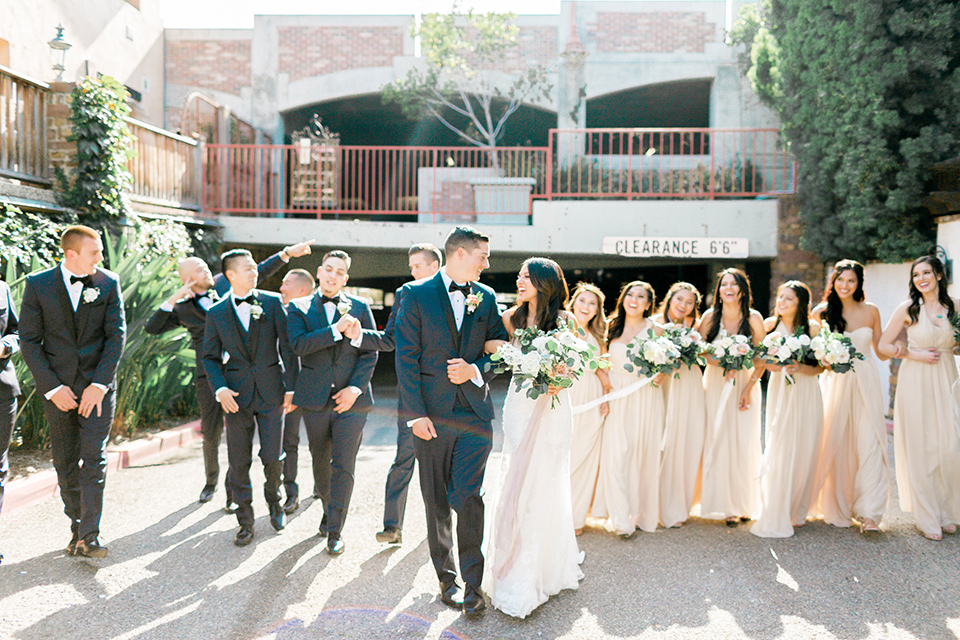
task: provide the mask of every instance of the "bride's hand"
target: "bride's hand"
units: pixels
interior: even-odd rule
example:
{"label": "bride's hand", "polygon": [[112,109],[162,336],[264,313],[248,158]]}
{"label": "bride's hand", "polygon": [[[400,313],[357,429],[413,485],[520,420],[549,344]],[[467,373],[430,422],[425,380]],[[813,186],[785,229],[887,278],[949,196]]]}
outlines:
{"label": "bride's hand", "polygon": [[555,396],[564,388],[559,386],[549,385],[548,388],[547,395],[550,396]]}
{"label": "bride's hand", "polygon": [[602,418],[605,418],[609,413],[609,402],[605,402],[600,405],[600,414]]}
{"label": "bride's hand", "polygon": [[502,340],[489,340],[484,343],[484,349],[485,353],[489,354],[493,354],[497,351],[500,346],[507,344],[507,342]]}
{"label": "bride's hand", "polygon": [[663,381],[667,379],[668,373],[662,372],[656,375],[653,380],[652,385],[659,387]]}

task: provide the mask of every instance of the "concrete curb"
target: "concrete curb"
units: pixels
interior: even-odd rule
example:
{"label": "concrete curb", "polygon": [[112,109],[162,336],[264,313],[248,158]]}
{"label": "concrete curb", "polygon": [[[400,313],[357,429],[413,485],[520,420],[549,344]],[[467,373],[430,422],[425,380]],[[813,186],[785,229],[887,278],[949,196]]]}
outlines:
{"label": "concrete curb", "polygon": [[[108,472],[118,471],[128,467],[143,464],[152,459],[193,443],[202,439],[200,431],[200,420],[189,423],[116,446],[107,447],[107,464]],[[5,484],[3,497],[4,515],[8,515],[20,508],[35,504],[58,494],[58,483],[56,470],[50,469]]]}

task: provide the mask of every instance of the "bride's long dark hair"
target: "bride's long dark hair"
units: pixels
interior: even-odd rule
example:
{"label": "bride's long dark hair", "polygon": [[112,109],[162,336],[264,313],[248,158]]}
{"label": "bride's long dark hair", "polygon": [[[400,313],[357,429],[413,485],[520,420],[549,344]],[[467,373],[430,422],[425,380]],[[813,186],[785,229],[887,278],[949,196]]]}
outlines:
{"label": "bride's long dark hair", "polygon": [[[568,287],[561,269],[555,261],[545,258],[529,258],[521,265],[527,268],[531,284],[536,291],[536,302],[537,312],[533,323],[540,330],[546,332],[557,328],[557,322],[562,310],[568,301],[569,293]],[[514,328],[526,328],[529,312],[529,305],[526,301],[516,306],[511,317],[511,323]]]}

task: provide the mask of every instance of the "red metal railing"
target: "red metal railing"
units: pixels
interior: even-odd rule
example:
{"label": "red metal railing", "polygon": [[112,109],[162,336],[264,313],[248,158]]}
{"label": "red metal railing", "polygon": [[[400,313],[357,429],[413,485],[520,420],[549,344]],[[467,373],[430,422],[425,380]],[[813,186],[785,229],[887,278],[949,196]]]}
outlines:
{"label": "red metal railing", "polygon": [[0,66],[0,175],[41,184],[49,184],[47,155],[46,104],[49,85],[19,74],[4,66]]}
{"label": "red metal railing", "polygon": [[604,129],[550,130],[550,148],[551,158],[548,197],[552,199],[589,198],[614,198],[619,199],[652,198],[710,199],[720,197],[746,198],[771,193],[795,192],[797,167],[780,143],[779,129],[637,129]]}
{"label": "red metal railing", "polygon": [[320,217],[374,217],[383,220],[510,222],[523,225],[529,221],[531,199],[740,198],[795,191],[796,165],[780,144],[777,129],[584,129],[580,130],[551,130],[549,147],[498,148],[493,152],[465,147],[331,146],[303,141],[301,145],[206,145],[203,181],[203,207],[206,212],[226,215]]}
{"label": "red metal railing", "polygon": [[218,214],[243,215],[284,215],[308,217],[377,216],[381,219],[448,221],[454,216],[475,221],[477,215],[507,215],[528,217],[530,196],[545,196],[547,148],[498,148],[492,153],[477,148],[449,147],[386,147],[303,145],[210,145],[206,146],[203,201],[205,211]]}
{"label": "red metal railing", "polygon": [[133,156],[127,161],[127,169],[132,174],[131,197],[139,201],[187,209],[200,209],[201,160],[196,141],[127,117],[128,128],[133,138]]}

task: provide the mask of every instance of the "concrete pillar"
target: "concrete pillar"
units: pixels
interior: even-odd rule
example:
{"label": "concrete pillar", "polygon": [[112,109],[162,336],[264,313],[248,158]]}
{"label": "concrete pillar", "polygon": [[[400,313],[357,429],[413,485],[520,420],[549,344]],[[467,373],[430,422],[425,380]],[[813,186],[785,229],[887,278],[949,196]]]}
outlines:
{"label": "concrete pillar", "polygon": [[[561,130],[570,129],[582,129],[586,127],[586,84],[584,66],[588,54],[578,35],[576,20],[576,2],[564,3],[563,10],[569,11],[569,36],[563,51],[558,69],[557,113],[558,117],[557,127]],[[583,151],[584,134],[574,133],[565,133],[561,131],[555,143],[555,148],[560,166],[570,166],[575,165]]]}

